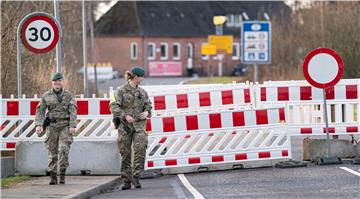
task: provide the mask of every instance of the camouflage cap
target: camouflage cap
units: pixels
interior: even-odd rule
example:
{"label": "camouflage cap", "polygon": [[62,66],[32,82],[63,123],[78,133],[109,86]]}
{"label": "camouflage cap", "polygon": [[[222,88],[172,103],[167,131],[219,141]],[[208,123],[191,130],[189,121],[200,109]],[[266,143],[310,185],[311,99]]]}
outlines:
{"label": "camouflage cap", "polygon": [[139,76],[144,76],[145,72],[143,68],[138,66],[135,66],[131,68],[131,71],[134,75]]}
{"label": "camouflage cap", "polygon": [[63,79],[63,75],[61,73],[57,72],[53,74],[51,79],[52,81],[56,81],[60,79]]}

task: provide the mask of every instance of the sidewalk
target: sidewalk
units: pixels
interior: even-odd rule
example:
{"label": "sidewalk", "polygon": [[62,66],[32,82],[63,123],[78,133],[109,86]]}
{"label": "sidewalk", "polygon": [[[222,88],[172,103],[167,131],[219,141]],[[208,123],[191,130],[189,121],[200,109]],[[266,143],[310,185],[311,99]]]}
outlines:
{"label": "sidewalk", "polygon": [[119,176],[66,176],[66,185],[48,185],[49,181],[49,176],[43,177],[33,177],[32,180],[20,183],[11,188],[1,190],[1,198],[28,198],[26,199],[40,198],[87,198],[97,194],[105,190],[110,188],[120,182]]}

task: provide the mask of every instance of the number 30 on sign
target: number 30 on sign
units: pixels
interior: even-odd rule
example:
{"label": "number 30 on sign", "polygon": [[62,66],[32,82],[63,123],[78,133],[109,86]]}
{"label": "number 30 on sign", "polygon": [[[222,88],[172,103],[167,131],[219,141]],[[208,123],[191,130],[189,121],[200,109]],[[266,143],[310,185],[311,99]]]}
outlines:
{"label": "number 30 on sign", "polygon": [[22,42],[27,49],[35,53],[46,53],[53,49],[56,45],[59,39],[59,29],[57,25],[54,20],[50,17],[45,15],[36,15],[27,19],[24,23],[21,29],[21,36]]}

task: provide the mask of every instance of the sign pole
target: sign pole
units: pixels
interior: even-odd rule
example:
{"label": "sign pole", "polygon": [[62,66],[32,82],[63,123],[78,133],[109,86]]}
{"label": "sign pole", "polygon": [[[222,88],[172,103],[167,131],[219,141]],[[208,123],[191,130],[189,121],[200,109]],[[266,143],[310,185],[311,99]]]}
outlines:
{"label": "sign pole", "polygon": [[326,147],[327,149],[326,153],[326,157],[329,158],[331,154],[330,153],[330,139],[329,135],[328,118],[327,110],[326,95],[326,90],[324,87],[323,91],[324,107],[325,123],[326,129],[325,127],[326,133]]}
{"label": "sign pole", "polygon": [[22,55],[21,42],[20,36],[21,34],[21,29],[22,25],[24,22],[25,17],[19,24],[17,32],[17,69],[18,85],[18,97],[20,100],[22,93],[22,60],[21,53]]}
{"label": "sign pole", "polygon": [[256,64],[254,64],[254,82],[258,82],[258,65]]}
{"label": "sign pole", "polygon": [[[17,60],[18,94],[18,98],[21,98],[22,94],[22,46],[23,44],[26,48],[34,53],[46,53],[53,49],[62,35],[62,29],[60,25],[56,19],[47,13],[43,12],[34,12],[25,16],[20,22],[17,28]],[[41,25],[32,22],[35,21],[42,21]],[[25,34],[28,30],[30,34]]]}
{"label": "sign pole", "polygon": [[328,113],[326,99],[326,89],[335,86],[341,79],[343,71],[343,62],[341,58],[336,51],[328,48],[319,48],[312,51],[305,57],[303,67],[303,71],[305,78],[311,85],[315,87],[323,90],[323,98],[324,118],[325,122],[326,144],[326,154],[322,157],[318,157],[316,162],[319,165],[342,164],[341,158],[333,156],[331,156],[329,129]]}
{"label": "sign pole", "polygon": [[[56,46],[56,63],[57,63],[56,67],[56,71],[61,73],[62,60],[61,51],[61,37],[59,37],[59,40]],[[54,0],[54,11],[55,19],[59,22],[60,22],[60,18],[59,5],[59,0]]]}

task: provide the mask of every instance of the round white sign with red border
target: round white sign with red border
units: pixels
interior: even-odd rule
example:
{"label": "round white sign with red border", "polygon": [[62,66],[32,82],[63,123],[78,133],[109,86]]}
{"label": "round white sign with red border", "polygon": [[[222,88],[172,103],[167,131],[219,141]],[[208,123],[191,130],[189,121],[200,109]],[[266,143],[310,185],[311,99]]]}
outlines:
{"label": "round white sign with red border", "polygon": [[336,51],[328,48],[319,48],[310,52],[305,58],[303,65],[303,69],[304,75],[307,81],[313,86],[319,88],[323,88],[323,89],[331,87],[337,84],[340,80],[342,76],[343,72],[343,62],[341,58]]}
{"label": "round white sign with red border", "polygon": [[46,53],[53,49],[56,45],[59,39],[59,29],[55,21],[50,17],[44,14],[39,14],[30,17],[25,21],[21,28],[21,38],[24,45],[27,49],[35,53]]}

